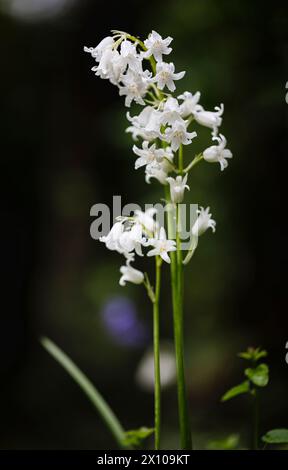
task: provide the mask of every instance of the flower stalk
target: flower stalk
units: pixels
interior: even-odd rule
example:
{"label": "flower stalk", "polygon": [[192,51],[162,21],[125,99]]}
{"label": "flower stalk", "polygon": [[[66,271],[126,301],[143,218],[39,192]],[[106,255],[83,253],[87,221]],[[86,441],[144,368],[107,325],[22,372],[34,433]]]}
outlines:
{"label": "flower stalk", "polygon": [[155,431],[155,451],[160,449],[161,416],[161,386],[160,363],[160,325],[159,304],[161,285],[161,268],[162,260],[159,256],[155,256],[155,295],[153,305],[153,335],[154,357],[154,378],[155,382],[154,395],[154,409]]}
{"label": "flower stalk", "polygon": [[[223,104],[210,111],[206,110],[199,104],[200,91],[193,93],[186,91],[180,95],[173,96],[178,81],[184,77],[185,71],[176,71],[173,63],[165,60],[172,50],[170,45],[173,40],[170,36],[163,38],[156,31],[152,31],[144,41],[133,35],[120,31],[112,31],[112,36],[107,36],[95,47],[83,48],[95,59],[96,65],[91,69],[95,74],[117,86],[120,96],[125,96],[125,106],[129,108],[133,102],[144,107],[139,114],[132,116],[129,111],[126,116],[130,124],[126,131],[130,133],[135,143],[132,149],[137,158],[134,163],[135,170],[145,168],[145,181],[157,180],[165,189],[165,200],[174,210],[167,210],[167,219],[168,239],[164,227],[152,217],[157,213],[157,209],[149,209],[145,212],[135,211],[133,216],[119,219],[107,235],[100,238],[109,250],[117,251],[126,258],[126,264],[120,267],[121,274],[120,283],[124,287],[127,281],[136,284],[143,283],[153,304],[153,326],[155,405],[155,450],[160,449],[161,404],[159,306],[162,262],[170,263],[174,337],[177,375],[178,406],[181,449],[192,449],[191,429],[184,368],[184,324],[183,313],[184,297],[183,265],[189,262],[198,245],[198,237],[210,227],[214,232],[216,222],[212,219],[208,208],[198,210],[198,218],[189,231],[191,235],[191,245],[185,258],[183,257],[181,235],[181,204],[184,198],[185,189],[190,189],[187,183],[190,170],[202,160],[211,163],[219,163],[222,171],[227,166],[232,154],[226,147],[226,138],[218,133],[224,109]],[[191,123],[211,128],[212,142],[185,167],[184,163],[183,146],[190,145],[197,136],[197,131],[188,129]],[[151,286],[148,276],[131,265],[135,260],[135,255],[143,256],[142,250],[147,247],[151,248],[145,255],[155,258],[155,289]],[[176,238],[174,232],[176,221]]]}

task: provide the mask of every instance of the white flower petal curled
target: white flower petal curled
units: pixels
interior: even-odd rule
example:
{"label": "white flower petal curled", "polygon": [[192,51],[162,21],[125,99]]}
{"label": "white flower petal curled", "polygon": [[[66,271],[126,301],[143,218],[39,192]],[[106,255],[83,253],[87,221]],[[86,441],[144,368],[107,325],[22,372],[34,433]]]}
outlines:
{"label": "white flower petal curled", "polygon": [[216,162],[220,163],[221,171],[223,171],[228,165],[227,159],[229,159],[233,157],[232,152],[228,149],[225,148],[227,142],[225,137],[221,134],[220,133],[219,137],[215,136],[214,135],[213,140],[217,140],[218,144],[219,145],[213,145],[207,148],[203,153],[203,158],[208,162]]}
{"label": "white flower petal curled", "polygon": [[198,91],[193,95],[192,93],[185,91],[182,95],[178,96],[178,99],[182,100],[182,102],[180,106],[180,114],[182,118],[185,118],[189,116],[194,114],[197,110],[201,108],[199,104],[198,104],[201,95],[199,91]]}
{"label": "white flower petal curled", "polygon": [[193,226],[191,231],[193,236],[198,237],[202,235],[208,228],[211,228],[214,233],[216,229],[216,221],[212,219],[212,215],[209,213],[210,209],[208,206],[205,210],[202,206],[198,211],[197,209],[198,217]]}
{"label": "white flower petal curled", "polygon": [[184,197],[184,193],[185,189],[191,190],[187,184],[187,180],[188,174],[186,173],[187,174],[183,177],[179,175],[175,178],[169,177],[165,180],[169,183],[170,187],[170,189],[171,201],[174,203],[181,203]]}
{"label": "white flower petal curled", "polygon": [[144,274],[140,271],[130,266],[130,261],[126,261],[126,265],[120,267],[120,272],[122,275],[119,281],[120,286],[125,286],[126,282],[130,282],[134,284],[139,284],[143,283],[144,279]]}
{"label": "white flower petal curled", "polygon": [[112,48],[114,45],[114,40],[111,36],[107,36],[109,37],[106,37],[102,40],[100,42],[95,48],[91,47],[84,47],[84,51],[91,54],[92,57],[98,62],[99,62],[105,50],[108,49],[112,50]]}
{"label": "white flower petal curled", "polygon": [[152,55],[153,55],[157,62],[162,61],[162,55],[164,54],[165,55],[169,54],[172,50],[172,48],[168,47],[171,42],[172,42],[173,38],[169,37],[163,39],[160,34],[155,31],[152,30],[148,37],[149,38],[144,41],[144,44],[147,49],[148,50],[143,53],[143,58],[148,58]]}
{"label": "white flower petal curled", "polygon": [[194,117],[197,123],[204,126],[212,129],[213,130],[213,134],[216,135],[218,131],[218,128],[221,126],[222,122],[222,117],[224,110],[224,105],[222,104],[221,103],[220,107],[215,107],[215,111],[206,111],[201,105],[194,114]]}
{"label": "white flower petal curled", "polygon": [[163,90],[166,85],[171,92],[175,91],[176,87],[174,83],[174,80],[178,80],[183,78],[186,72],[184,71],[177,73],[175,73],[175,67],[173,63],[172,62],[170,63],[158,62],[156,66],[156,74],[154,78],[153,76],[152,82],[156,82],[159,89]]}
{"label": "white flower petal curled", "polygon": [[105,236],[100,237],[100,241],[105,243],[106,246],[109,250],[113,250],[120,251],[119,243],[120,236],[123,234],[124,230],[124,226],[122,222],[116,222],[111,229],[109,233]]}
{"label": "white flower petal curled", "polygon": [[103,53],[100,60],[98,65],[93,67],[92,70],[96,75],[103,79],[109,79],[112,84],[118,85],[120,78],[122,74],[125,70],[126,66],[121,59],[120,55],[117,50],[113,49],[106,48]]}

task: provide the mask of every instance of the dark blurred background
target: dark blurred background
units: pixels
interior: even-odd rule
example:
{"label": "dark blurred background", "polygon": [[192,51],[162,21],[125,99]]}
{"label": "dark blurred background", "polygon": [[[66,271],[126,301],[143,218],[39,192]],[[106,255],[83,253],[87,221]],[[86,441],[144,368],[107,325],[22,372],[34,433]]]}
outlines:
{"label": "dark blurred background", "polygon": [[[147,203],[159,200],[163,196],[157,183],[146,186],[142,170],[134,172],[130,137],[124,132],[127,125],[123,100],[109,82],[93,77],[91,57],[83,53],[83,46],[94,46],[113,29],[125,30],[145,38],[152,29],[174,38],[171,58],[178,69],[188,71],[176,91],[201,91],[203,107],[210,109],[222,102],[226,105],[222,130],[235,157],[222,174],[218,165],[199,164],[191,181],[191,201],[210,207],[217,222],[217,232],[203,237],[186,275],[185,329],[189,394],[196,447],[204,448],[209,440],[240,431],[243,447],[249,442],[250,401],[240,397],[224,405],[219,401],[226,388],[241,382],[243,363],[235,354],[251,345],[260,345],[268,349],[272,380],[262,395],[261,431],[288,426],[287,390],[288,366],[285,362],[285,345],[288,340],[287,318],[286,205],[287,104],[285,85],[288,79],[287,4],[283,2],[190,0],[145,2],[110,2],[87,0],[1,0],[0,4],[1,102],[2,218],[1,240],[3,277],[2,312],[0,335],[1,384],[0,389],[0,449],[92,449],[114,448],[114,442],[87,400],[68,376],[40,346],[38,338],[46,334],[66,351],[91,378],[110,403],[127,429],[153,425],[153,394],[140,388],[135,379],[138,364],[151,343],[151,310],[143,289],[132,285],[122,288],[118,285],[121,257],[90,238],[90,208],[94,203],[103,202],[112,205],[112,195],[121,195],[123,202]],[[164,448],[177,448],[177,406],[175,385],[163,392]],[[168,341],[173,339],[169,290],[162,288],[162,335]],[[203,148],[208,142],[208,131],[199,141]]]}

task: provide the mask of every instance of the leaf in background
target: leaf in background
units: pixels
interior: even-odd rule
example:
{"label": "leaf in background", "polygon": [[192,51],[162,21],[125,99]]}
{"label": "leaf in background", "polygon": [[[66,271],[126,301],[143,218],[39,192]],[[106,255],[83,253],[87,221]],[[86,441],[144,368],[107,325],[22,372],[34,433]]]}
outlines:
{"label": "leaf in background", "polygon": [[262,350],[260,347],[256,348],[249,347],[247,350],[248,351],[240,352],[238,355],[238,357],[256,362],[260,359],[266,357],[268,354],[266,350]]}
{"label": "leaf in background", "polygon": [[268,354],[266,350],[260,350],[259,347],[257,351],[256,349],[255,356],[255,360],[257,361],[262,358],[267,357]]}
{"label": "leaf in background", "polygon": [[126,431],[125,436],[124,442],[127,446],[132,447],[140,447],[143,441],[154,433],[154,428],[150,428],[142,427],[141,428],[134,430]]}
{"label": "leaf in background", "polygon": [[212,441],[208,443],[207,448],[209,450],[234,450],[238,447],[239,441],[239,435],[237,434],[232,434],[226,437],[227,438]]}
{"label": "leaf in background", "polygon": [[269,368],[267,364],[262,363],[257,366],[258,367],[252,368],[248,368],[245,370],[245,374],[251,382],[255,385],[259,387],[264,387],[268,384],[269,380]]}
{"label": "leaf in background", "polygon": [[230,389],[222,396],[221,401],[224,402],[229,400],[241,394],[248,393],[250,389],[249,388],[249,383],[248,381],[244,381],[244,382],[238,385],[233,387]]}
{"label": "leaf in background", "polygon": [[79,386],[94,406],[113,435],[118,444],[122,448],[126,448],[125,437],[125,432],[120,422],[108,404],[93,384],[71,359],[54,343],[49,339],[45,337],[39,339],[42,345],[49,353],[67,372]]}
{"label": "leaf in background", "polygon": [[268,432],[263,436],[262,437],[262,441],[269,444],[288,444],[288,429],[275,429]]}

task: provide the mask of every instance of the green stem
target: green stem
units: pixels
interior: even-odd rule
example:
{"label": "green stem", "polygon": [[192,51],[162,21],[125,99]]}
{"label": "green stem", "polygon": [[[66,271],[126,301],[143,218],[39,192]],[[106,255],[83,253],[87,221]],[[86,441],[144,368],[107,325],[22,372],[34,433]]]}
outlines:
{"label": "green stem", "polygon": [[153,329],[154,363],[154,373],[155,389],[154,393],[155,425],[155,450],[160,450],[160,438],[161,416],[161,387],[160,364],[160,347],[159,318],[159,304],[161,281],[161,267],[162,261],[160,257],[156,256],[155,260],[156,268],[155,292],[155,296],[153,304]]}
{"label": "green stem", "polygon": [[254,399],[253,408],[254,406],[253,415],[254,413],[253,420],[254,420],[253,427],[253,450],[258,450],[259,438],[259,397],[257,389],[255,387],[254,392]]}
{"label": "green stem", "polygon": [[129,448],[125,443],[126,436],[125,435],[125,431],[118,419],[110,407],[92,383],[78,367],[57,345],[47,338],[41,338],[41,344],[59,364],[63,367],[79,386],[92,403],[99,413],[117,442],[120,448]]}
{"label": "green stem", "polygon": [[174,317],[175,336],[176,354],[179,372],[178,373],[178,390],[179,412],[180,422],[181,444],[184,449],[191,449],[192,447],[191,429],[187,396],[186,389],[184,358],[183,309],[184,288],[183,277],[182,251],[181,246],[181,220],[179,206],[177,204],[176,219],[176,225],[177,229],[176,233],[177,259],[176,258],[177,268],[177,308]]}
{"label": "green stem", "polygon": [[[172,295],[173,313],[174,335],[176,360],[177,378],[178,410],[179,416],[180,436],[181,448],[188,450],[192,448],[191,431],[188,404],[186,390],[184,363],[184,351],[183,328],[183,308],[182,255],[180,247],[181,242],[179,233],[176,233],[177,252],[170,252],[171,264],[171,283]],[[172,234],[173,224],[173,215],[168,210],[167,214],[168,228],[168,237],[170,238]],[[165,198],[167,202],[170,200],[169,188],[165,185]]]}
{"label": "green stem", "polygon": [[190,171],[190,170],[202,160],[203,160],[203,156],[204,155],[200,154],[196,156],[195,157],[185,169],[183,170],[185,174],[186,173]]}
{"label": "green stem", "polygon": [[183,172],[183,146],[181,143],[179,148],[178,155],[178,159],[179,173],[182,174]]}

